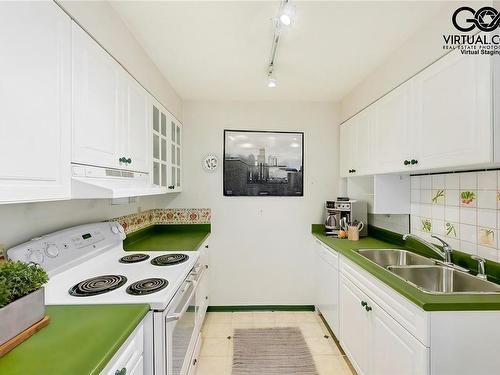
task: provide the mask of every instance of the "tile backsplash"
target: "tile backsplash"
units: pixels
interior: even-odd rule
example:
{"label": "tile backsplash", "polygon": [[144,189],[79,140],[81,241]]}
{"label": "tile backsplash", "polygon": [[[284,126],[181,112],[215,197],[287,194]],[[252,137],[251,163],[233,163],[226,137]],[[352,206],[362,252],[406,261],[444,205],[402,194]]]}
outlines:
{"label": "tile backsplash", "polygon": [[119,217],[108,220],[109,221],[116,221],[120,223],[128,234],[147,227],[158,224],[210,224],[211,220],[211,210],[208,208],[191,208],[189,209],[153,209],[142,212]]}
{"label": "tile backsplash", "polygon": [[409,215],[405,214],[401,215],[402,214],[372,214],[368,213],[368,222],[369,224],[380,228],[389,230],[398,233],[403,234],[408,233],[409,227]]}
{"label": "tile backsplash", "polygon": [[482,171],[480,172],[470,172],[415,176],[411,176],[411,216],[410,220],[411,232],[430,240],[431,233],[442,237],[454,248],[471,254],[475,254],[499,262],[500,246],[500,171]]}

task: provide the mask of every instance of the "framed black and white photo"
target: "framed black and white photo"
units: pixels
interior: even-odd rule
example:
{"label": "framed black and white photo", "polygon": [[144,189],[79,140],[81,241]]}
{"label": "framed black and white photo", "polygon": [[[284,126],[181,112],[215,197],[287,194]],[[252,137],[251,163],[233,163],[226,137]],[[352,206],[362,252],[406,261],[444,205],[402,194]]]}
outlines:
{"label": "framed black and white photo", "polygon": [[303,157],[304,133],[300,132],[247,131],[242,130],[224,130],[223,190],[224,196],[303,196]]}

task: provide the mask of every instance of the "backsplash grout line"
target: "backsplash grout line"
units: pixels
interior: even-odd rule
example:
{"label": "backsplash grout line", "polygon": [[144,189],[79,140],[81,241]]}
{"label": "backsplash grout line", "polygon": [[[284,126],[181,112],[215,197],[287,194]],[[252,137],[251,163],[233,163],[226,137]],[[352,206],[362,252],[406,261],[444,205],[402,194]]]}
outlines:
{"label": "backsplash grout line", "polygon": [[411,232],[432,240],[429,235],[433,234],[444,236],[446,240],[455,248],[472,254],[476,254],[498,262],[500,245],[498,241],[500,234],[500,172],[496,170],[480,170],[482,171],[445,173],[420,175],[411,177],[411,207],[410,224]]}

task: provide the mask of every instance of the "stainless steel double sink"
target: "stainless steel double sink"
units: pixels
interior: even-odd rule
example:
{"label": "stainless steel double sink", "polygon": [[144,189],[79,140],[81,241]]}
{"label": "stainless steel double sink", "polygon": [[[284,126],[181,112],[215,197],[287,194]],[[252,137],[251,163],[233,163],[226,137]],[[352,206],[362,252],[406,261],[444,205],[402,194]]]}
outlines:
{"label": "stainless steel double sink", "polygon": [[356,252],[372,262],[386,269],[403,280],[412,285],[427,293],[440,294],[491,294],[500,293],[500,285],[488,281],[447,265],[437,260],[429,258],[401,249],[357,249]]}

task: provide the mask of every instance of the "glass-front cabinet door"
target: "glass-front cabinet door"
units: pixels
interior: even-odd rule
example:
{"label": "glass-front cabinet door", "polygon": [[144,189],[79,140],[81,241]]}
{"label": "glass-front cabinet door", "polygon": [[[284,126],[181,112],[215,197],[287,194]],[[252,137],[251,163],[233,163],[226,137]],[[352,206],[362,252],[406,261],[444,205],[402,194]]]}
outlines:
{"label": "glass-front cabinet door", "polygon": [[167,188],[168,184],[168,162],[167,147],[168,143],[167,124],[167,112],[157,103],[152,104],[152,175],[152,183],[155,185]]}
{"label": "glass-front cabinet door", "polygon": [[152,181],[154,185],[165,187],[168,192],[178,192],[182,190],[181,161],[181,150],[182,126],[165,108],[155,101],[152,106]]}
{"label": "glass-front cabinet door", "polygon": [[182,153],[181,149],[182,145],[182,126],[172,115],[170,122],[170,156],[171,160],[170,169],[170,181],[169,189],[177,192],[182,190]]}

